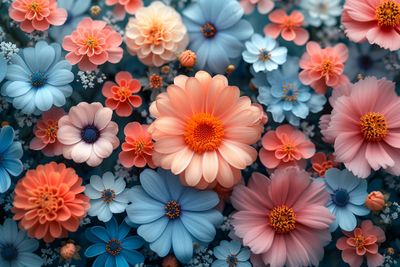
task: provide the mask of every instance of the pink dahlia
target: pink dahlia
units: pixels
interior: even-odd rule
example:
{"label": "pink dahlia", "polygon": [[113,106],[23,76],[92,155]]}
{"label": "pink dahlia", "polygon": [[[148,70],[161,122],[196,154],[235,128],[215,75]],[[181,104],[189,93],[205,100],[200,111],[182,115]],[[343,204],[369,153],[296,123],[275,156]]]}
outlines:
{"label": "pink dahlia", "polygon": [[249,247],[254,254],[260,254],[264,264],[272,267],[287,266],[292,267],[313,265],[317,267],[324,254],[324,248],[331,240],[329,225],[333,222],[334,218],[325,206],[330,197],[324,188],[324,183],[311,180],[308,173],[295,167],[277,169],[270,178],[255,172],[250,179],[248,186],[236,185],[230,200],[237,211],[233,216],[233,225],[235,234],[243,240],[243,244]]}
{"label": "pink dahlia", "polygon": [[253,12],[254,8],[257,7],[257,11],[261,14],[266,14],[271,11],[274,7],[275,6],[274,1],[275,0],[240,0],[240,4],[242,7],[245,13],[245,14],[249,14]]}
{"label": "pink dahlia", "polygon": [[105,3],[109,6],[115,6],[114,12],[117,14],[123,14],[126,12],[129,14],[133,15],[139,8],[143,6],[143,1],[141,0],[106,0]]}
{"label": "pink dahlia", "polygon": [[90,104],[82,102],[76,106],[72,107],[67,115],[63,116],[59,121],[58,139],[63,145],[63,154],[65,158],[70,159],[78,163],[86,162],[91,167],[97,166],[106,158],[110,156],[113,150],[119,146],[119,139],[117,138],[118,126],[115,122],[111,121],[112,115],[112,110],[103,106],[98,102]]}
{"label": "pink dahlia", "polygon": [[345,3],[342,16],[342,22],[345,28],[345,33],[349,39],[355,42],[362,42],[367,41],[371,44],[376,44],[386,49],[393,51],[400,50],[400,0],[347,0]]}

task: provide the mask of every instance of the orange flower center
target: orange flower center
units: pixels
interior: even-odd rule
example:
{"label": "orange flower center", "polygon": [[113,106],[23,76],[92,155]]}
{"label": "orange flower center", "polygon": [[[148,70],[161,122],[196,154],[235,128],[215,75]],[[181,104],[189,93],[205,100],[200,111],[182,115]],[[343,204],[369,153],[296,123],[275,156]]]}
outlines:
{"label": "orange flower center", "polygon": [[330,59],[326,59],[322,62],[321,67],[321,71],[323,76],[330,75],[330,72],[331,74],[333,68],[333,64],[331,60]]}
{"label": "orange flower center", "polygon": [[363,135],[365,140],[370,141],[380,141],[386,136],[388,131],[387,122],[385,118],[381,113],[373,112],[369,112],[361,116],[360,120],[361,132]]}
{"label": "orange flower center", "polygon": [[162,87],[163,83],[163,78],[159,75],[155,74],[151,74],[149,77],[149,87],[153,89],[157,89]]}
{"label": "orange flower center", "polygon": [[32,1],[29,5],[28,3],[28,10],[29,10],[35,13],[39,13],[42,9],[42,6],[38,3],[36,1]]}
{"label": "orange flower center", "polygon": [[354,237],[355,248],[356,247],[359,251],[360,250],[364,249],[365,241],[365,237],[362,235],[358,235]]}
{"label": "orange flower center", "polygon": [[216,35],[217,31],[215,27],[212,23],[208,22],[207,22],[201,27],[201,31],[204,37],[208,39],[211,38],[212,38]]}
{"label": "orange flower center", "polygon": [[101,194],[102,201],[106,203],[110,203],[115,199],[116,195],[114,190],[110,189],[106,189],[102,191],[102,196]]}
{"label": "orange flower center", "polygon": [[282,86],[283,98],[284,100],[289,101],[296,101],[298,96],[298,91],[296,86],[292,83],[284,83]]}
{"label": "orange flower center", "polygon": [[276,207],[272,209],[268,217],[269,217],[269,222],[270,226],[274,229],[274,231],[280,234],[285,234],[290,232],[294,230],[295,228],[296,220],[295,222],[296,217],[293,209],[283,205]]}
{"label": "orange flower center", "polygon": [[155,21],[149,30],[147,34],[147,39],[148,43],[156,45],[159,45],[163,40],[164,32],[164,28],[163,24],[158,21]]}
{"label": "orange flower center", "polygon": [[117,87],[116,94],[115,94],[119,101],[121,102],[125,102],[132,94],[132,92],[127,87],[121,86],[122,87]]}
{"label": "orange flower center", "polygon": [[46,217],[46,220],[50,221],[54,220],[58,217],[56,213],[64,204],[64,200],[58,196],[58,188],[53,186],[46,185],[39,187],[33,191],[34,197],[30,198],[29,200],[38,207],[38,216],[41,218]]}
{"label": "orange flower center", "polygon": [[258,55],[258,59],[262,61],[263,62],[267,62],[265,61],[270,60],[271,56],[270,52],[268,50],[267,52],[265,48],[263,48],[259,50],[260,54]]}
{"label": "orange flower center", "polygon": [[46,137],[49,138],[50,142],[50,143],[54,143],[56,141],[57,137],[58,126],[58,122],[52,120],[47,122],[47,127],[45,131]]}
{"label": "orange flower center", "polygon": [[199,113],[192,116],[187,123],[184,135],[184,139],[187,145],[194,151],[198,153],[202,153],[208,151],[215,151],[220,145],[224,137],[224,127],[222,122],[217,118],[212,115],[205,113]]}
{"label": "orange flower center", "polygon": [[164,208],[165,210],[165,214],[169,219],[173,220],[179,217],[181,213],[180,206],[178,202],[174,200],[168,201]]}
{"label": "orange flower center", "polygon": [[90,36],[86,39],[85,43],[86,47],[90,49],[93,49],[98,46],[98,41],[95,37],[91,36]]}
{"label": "orange flower center", "polygon": [[388,1],[381,2],[381,3],[377,8],[375,12],[375,15],[379,26],[388,27],[395,27],[400,25],[400,3],[398,3],[392,0],[388,0]]}

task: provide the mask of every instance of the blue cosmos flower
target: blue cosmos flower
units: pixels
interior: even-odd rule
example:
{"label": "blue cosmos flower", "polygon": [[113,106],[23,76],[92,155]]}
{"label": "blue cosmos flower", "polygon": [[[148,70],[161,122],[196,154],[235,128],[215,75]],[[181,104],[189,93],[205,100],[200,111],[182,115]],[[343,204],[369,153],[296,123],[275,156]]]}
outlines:
{"label": "blue cosmos flower", "polygon": [[332,224],[330,228],[332,232],[336,230],[339,225],[342,230],[351,231],[357,226],[357,221],[355,215],[360,216],[366,216],[370,211],[365,206],[365,200],[368,194],[367,191],[367,180],[358,178],[346,169],[342,170],[331,168],[326,172],[325,177],[326,189],[331,195],[331,200],[326,204],[331,213],[336,216],[336,220]]}
{"label": "blue cosmos flower", "polygon": [[279,65],[285,63],[287,58],[287,51],[288,51],[286,47],[279,47],[277,41],[267,36],[263,37],[258,34],[254,34],[251,39],[251,40],[246,42],[245,45],[247,50],[242,53],[243,58],[245,62],[252,64],[252,67],[255,72],[266,71],[271,71],[277,69]]}
{"label": "blue cosmos flower", "polygon": [[20,159],[23,154],[22,146],[20,142],[14,142],[14,132],[13,128],[9,126],[5,126],[0,129],[0,193],[6,192],[9,188],[11,184],[10,174],[13,176],[17,176],[21,174],[23,169],[23,165]]}
{"label": "blue cosmos flower", "polygon": [[249,263],[250,254],[250,250],[246,248],[241,248],[241,243],[237,241],[233,241],[229,242],[224,240],[221,241],[219,246],[215,247],[213,251],[215,256],[217,260],[213,262],[211,267],[249,267],[253,266]]}
{"label": "blue cosmos flower", "polygon": [[197,53],[197,65],[199,69],[204,69],[216,73],[223,73],[228,65],[231,64],[231,60],[239,58],[244,47],[242,42],[248,39],[253,33],[253,29],[250,23],[243,19],[243,10],[240,5],[236,0],[214,1],[204,0],[200,0],[191,5],[183,11],[183,18],[191,41],[189,45],[191,50]]}
{"label": "blue cosmos flower", "polygon": [[216,193],[211,191],[199,191],[192,188],[182,186],[178,177],[167,171],[160,169],[156,172],[147,168],[140,175],[140,181],[142,186],[138,186],[131,189],[130,195],[132,203],[126,209],[130,221],[139,225],[137,232],[146,241],[150,243],[150,248],[157,253],[160,257],[164,257],[170,252],[171,248],[179,261],[186,263],[191,260],[193,253],[193,243],[200,243],[206,245],[214,239],[216,232],[215,226],[219,225],[222,221],[223,217],[217,210],[213,209],[218,203],[219,199]]}
{"label": "blue cosmos flower", "polygon": [[144,256],[135,250],[142,246],[144,242],[139,236],[127,236],[131,228],[127,225],[125,221],[119,226],[114,216],[111,220],[106,223],[105,222],[106,228],[99,226],[94,226],[86,230],[86,235],[87,239],[94,244],[88,247],[85,252],[85,257],[97,257],[92,266],[93,267],[102,267],[107,266],[114,267],[112,266],[124,267],[133,266],[144,262]]}
{"label": "blue cosmos flower", "polygon": [[2,53],[0,53],[0,82],[2,82],[6,75],[7,71],[7,63]]}
{"label": "blue cosmos flower", "polygon": [[309,114],[309,112],[316,113],[322,110],[326,100],[325,96],[317,94],[308,87],[304,85],[299,81],[298,76],[299,69],[298,58],[289,58],[287,62],[283,65],[281,70],[277,70],[267,73],[253,73],[254,77],[251,82],[257,87],[259,92],[258,101],[267,107],[267,111],[271,112],[274,121],[281,123],[285,118],[291,125],[299,126],[300,122],[300,119],[305,119]]}
{"label": "blue cosmos flower", "polygon": [[42,258],[32,252],[38,249],[39,243],[37,240],[29,238],[25,231],[19,231],[16,222],[11,219],[6,219],[3,225],[0,225],[0,267],[39,267],[43,265],[43,261]]}
{"label": "blue cosmos flower", "polygon": [[11,65],[8,66],[6,77],[7,82],[1,87],[1,94],[6,97],[9,102],[11,102],[16,109],[20,109],[24,114],[38,114],[49,109],[54,105],[61,108],[66,102],[66,98],[72,94],[72,88],[69,84],[74,80],[74,76],[71,71],[72,65],[61,57],[61,46],[55,43],[48,45],[44,40],[36,43],[35,47],[24,48],[21,55],[14,55],[11,60]]}

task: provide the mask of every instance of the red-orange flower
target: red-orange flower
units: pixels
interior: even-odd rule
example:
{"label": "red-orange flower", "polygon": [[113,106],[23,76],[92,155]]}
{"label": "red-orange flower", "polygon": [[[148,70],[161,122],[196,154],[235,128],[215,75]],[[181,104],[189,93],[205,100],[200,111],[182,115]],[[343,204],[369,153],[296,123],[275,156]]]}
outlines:
{"label": "red-orange flower", "polygon": [[333,154],[331,154],[327,155],[321,152],[318,152],[312,157],[311,162],[313,171],[314,171],[321,177],[325,176],[325,172],[331,168],[335,167],[339,164],[338,163],[334,161],[334,157]]}

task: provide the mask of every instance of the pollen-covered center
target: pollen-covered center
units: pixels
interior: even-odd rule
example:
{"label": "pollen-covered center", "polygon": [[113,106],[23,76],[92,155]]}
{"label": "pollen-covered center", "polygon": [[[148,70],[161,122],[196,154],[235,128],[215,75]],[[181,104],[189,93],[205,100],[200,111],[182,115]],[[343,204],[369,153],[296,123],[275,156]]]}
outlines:
{"label": "pollen-covered center", "polygon": [[116,195],[114,190],[110,189],[106,189],[102,191],[102,196],[101,194],[102,201],[106,203],[110,203],[115,199]]}
{"label": "pollen-covered center", "polygon": [[272,209],[268,217],[269,217],[269,223],[276,233],[283,234],[289,233],[290,232],[294,230],[295,228],[296,220],[295,222],[296,217],[293,209],[288,207],[284,205],[280,206],[278,206]]}
{"label": "pollen-covered center", "polygon": [[387,122],[385,118],[381,113],[373,112],[369,112],[361,116],[360,121],[361,132],[363,135],[365,140],[370,141],[380,141],[386,136],[388,131]]}
{"label": "pollen-covered center", "polygon": [[380,3],[375,12],[375,15],[378,22],[378,25],[382,27],[395,27],[400,25],[400,3],[397,2],[392,0],[387,0],[389,1],[384,1]]}
{"label": "pollen-covered center", "polygon": [[263,62],[265,62],[271,59],[271,55],[270,51],[268,51],[264,48],[260,49],[259,52],[258,59]]}
{"label": "pollen-covered center", "polygon": [[29,3],[28,6],[28,10],[29,10],[35,13],[39,13],[42,9],[42,6],[37,1],[33,1]]}
{"label": "pollen-covered center", "polygon": [[224,128],[223,124],[220,119],[217,118],[212,115],[205,113],[199,113],[192,116],[187,123],[184,134],[184,139],[189,148],[198,153],[202,153],[208,151],[215,151],[220,145],[223,140],[224,136]]}
{"label": "pollen-covered center", "polygon": [[324,60],[321,64],[320,69],[321,67],[321,71],[324,77],[325,76],[330,75],[333,70],[334,65],[332,61],[329,59]]}
{"label": "pollen-covered center", "polygon": [[363,250],[365,245],[365,237],[362,235],[358,235],[354,237],[354,246],[355,246],[357,250]]}
{"label": "pollen-covered center", "polygon": [[49,143],[53,143],[57,140],[58,122],[58,121],[49,120],[47,123],[47,126],[45,132],[46,137],[49,141]]}
{"label": "pollen-covered center", "polygon": [[204,37],[208,39],[211,38],[212,38],[216,35],[217,31],[215,27],[212,23],[208,22],[207,22],[201,27],[201,31]]}
{"label": "pollen-covered center", "polygon": [[164,208],[165,210],[165,214],[169,219],[173,220],[179,217],[181,213],[181,210],[180,206],[178,202],[174,200],[170,200],[172,201],[167,202]]}
{"label": "pollen-covered center", "polygon": [[152,25],[146,34],[147,40],[147,42],[154,45],[158,45],[162,42],[164,38],[165,29],[164,24],[158,21],[154,21]]}
{"label": "pollen-covered center", "polygon": [[94,36],[89,36],[85,41],[85,46],[89,49],[93,49],[97,47],[99,43],[97,39],[98,38],[92,37]]}

